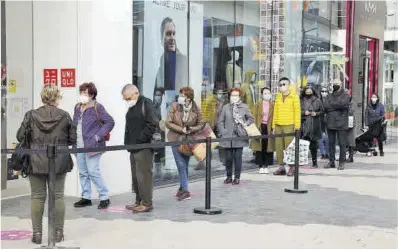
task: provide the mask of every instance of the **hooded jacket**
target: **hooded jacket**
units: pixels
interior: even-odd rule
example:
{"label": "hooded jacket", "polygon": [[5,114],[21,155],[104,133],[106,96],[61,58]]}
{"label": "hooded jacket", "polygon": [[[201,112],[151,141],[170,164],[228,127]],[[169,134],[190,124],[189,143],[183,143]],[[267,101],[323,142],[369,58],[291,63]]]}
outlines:
{"label": "hooded jacket", "polygon": [[[45,149],[50,144],[56,143],[59,148],[67,148],[72,145],[76,144],[76,127],[72,125],[72,120],[69,114],[65,111],[53,106],[45,105],[35,110],[32,110],[26,113],[23,121],[17,133],[17,139],[20,143],[27,132],[26,129],[30,127],[30,134],[29,141],[31,149]],[[30,155],[30,162],[32,170],[32,174],[48,174],[48,160],[46,153],[40,154],[35,153]],[[56,174],[61,174],[71,171],[73,167],[72,159],[70,154],[57,154],[55,161]]]}

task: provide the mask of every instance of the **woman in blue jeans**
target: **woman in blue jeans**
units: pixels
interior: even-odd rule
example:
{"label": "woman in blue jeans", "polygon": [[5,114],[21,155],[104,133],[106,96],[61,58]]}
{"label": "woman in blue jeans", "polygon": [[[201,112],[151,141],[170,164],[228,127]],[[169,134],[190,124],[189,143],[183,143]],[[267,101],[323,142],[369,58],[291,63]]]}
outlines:
{"label": "woman in blue jeans", "polygon": [[[203,129],[204,125],[200,111],[194,100],[194,92],[192,88],[188,87],[181,88],[177,102],[172,104],[169,110],[166,126],[169,130],[167,137],[169,142],[185,140],[188,135],[193,134]],[[179,146],[172,146],[172,150],[178,170],[180,183],[180,187],[176,195],[179,201],[187,200],[191,198],[191,196],[188,187],[188,168],[190,157],[185,155],[179,151]]]}
{"label": "woman in blue jeans", "polygon": [[[115,124],[114,120],[107,112],[103,106],[96,101],[97,91],[94,83],[85,83],[80,86],[80,102],[76,105],[74,115],[73,124],[77,129],[77,141],[76,146],[79,148],[87,148],[104,147],[108,136]],[[82,198],[73,205],[78,208],[92,206],[91,198],[91,181],[95,185],[99,195],[100,203],[97,209],[104,209],[108,207],[110,203],[108,195],[108,189],[101,174],[100,167],[100,161],[102,153],[98,152],[96,153],[77,153],[77,163],[79,170],[80,183],[82,192]]]}

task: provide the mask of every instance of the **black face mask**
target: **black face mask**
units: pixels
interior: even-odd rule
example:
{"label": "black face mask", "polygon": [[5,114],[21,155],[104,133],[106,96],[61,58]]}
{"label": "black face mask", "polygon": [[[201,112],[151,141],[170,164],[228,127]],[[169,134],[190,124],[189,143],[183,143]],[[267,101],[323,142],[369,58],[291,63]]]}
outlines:
{"label": "black face mask", "polygon": [[310,98],[314,95],[312,94],[305,94],[305,97]]}
{"label": "black face mask", "polygon": [[333,91],[335,92],[339,90],[340,90],[340,85],[333,85]]}

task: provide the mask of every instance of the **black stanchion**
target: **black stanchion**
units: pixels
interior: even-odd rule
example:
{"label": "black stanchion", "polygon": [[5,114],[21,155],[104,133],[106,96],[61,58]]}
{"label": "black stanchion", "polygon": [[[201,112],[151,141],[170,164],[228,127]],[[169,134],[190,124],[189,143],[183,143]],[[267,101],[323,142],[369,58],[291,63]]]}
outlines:
{"label": "black stanchion", "polygon": [[211,153],[212,155],[211,148],[211,138],[209,137],[207,138],[206,139],[206,174],[205,195],[205,207],[196,208],[194,209],[194,213],[198,214],[213,215],[220,214],[222,213],[222,209],[211,207]]}
{"label": "black stanchion", "polygon": [[300,132],[298,129],[295,133],[295,160],[294,179],[294,189],[286,188],[283,190],[288,193],[304,194],[308,192],[307,190],[299,189],[299,146],[300,136]]}
{"label": "black stanchion", "polygon": [[52,144],[47,146],[48,170],[48,246],[43,246],[40,248],[47,249],[80,249],[77,247],[62,247],[56,246],[56,241],[55,220],[56,216],[55,205],[55,180],[56,182],[55,160],[57,156],[57,146],[54,144]]}

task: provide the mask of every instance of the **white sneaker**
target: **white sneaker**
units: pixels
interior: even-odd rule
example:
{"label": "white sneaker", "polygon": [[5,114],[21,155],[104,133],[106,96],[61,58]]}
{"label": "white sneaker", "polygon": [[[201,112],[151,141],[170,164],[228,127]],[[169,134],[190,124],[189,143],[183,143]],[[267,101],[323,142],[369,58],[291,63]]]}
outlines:
{"label": "white sneaker", "polygon": [[259,174],[264,174],[264,168],[260,168],[259,170]]}
{"label": "white sneaker", "polygon": [[263,174],[270,174],[270,172],[268,168],[263,168]]}

